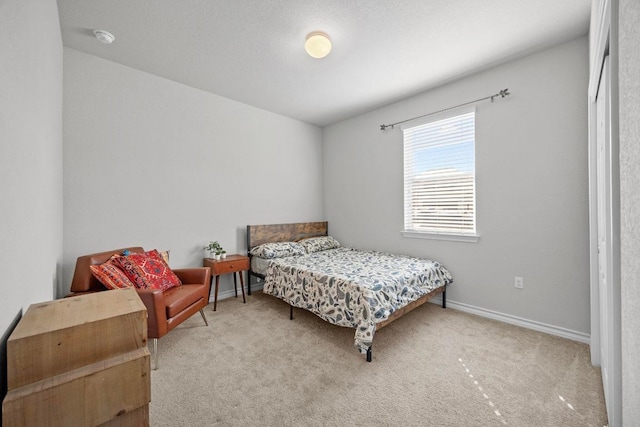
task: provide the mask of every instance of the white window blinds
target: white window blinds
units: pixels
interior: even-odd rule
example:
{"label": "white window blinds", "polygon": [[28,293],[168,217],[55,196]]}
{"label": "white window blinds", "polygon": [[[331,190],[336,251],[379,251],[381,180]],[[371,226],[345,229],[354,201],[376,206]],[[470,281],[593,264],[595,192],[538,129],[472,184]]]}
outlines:
{"label": "white window blinds", "polygon": [[475,206],[475,109],[427,123],[404,128],[404,231],[409,232],[460,235],[476,235]]}

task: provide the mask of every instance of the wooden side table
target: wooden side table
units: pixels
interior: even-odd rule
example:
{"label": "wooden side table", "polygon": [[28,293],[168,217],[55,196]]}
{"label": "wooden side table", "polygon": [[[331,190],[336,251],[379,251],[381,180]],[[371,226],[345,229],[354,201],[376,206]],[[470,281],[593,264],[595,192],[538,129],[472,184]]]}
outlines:
{"label": "wooden side table", "polygon": [[212,272],[212,283],[215,276],[214,312],[217,308],[217,304],[219,285],[219,279],[221,274],[233,273],[234,280],[235,296],[238,297],[237,288],[237,284],[236,273],[239,273],[243,299],[243,303],[246,303],[244,285],[243,272],[249,270],[250,264],[249,257],[237,254],[228,255],[225,259],[217,260],[209,258],[203,258],[203,267],[210,267]]}

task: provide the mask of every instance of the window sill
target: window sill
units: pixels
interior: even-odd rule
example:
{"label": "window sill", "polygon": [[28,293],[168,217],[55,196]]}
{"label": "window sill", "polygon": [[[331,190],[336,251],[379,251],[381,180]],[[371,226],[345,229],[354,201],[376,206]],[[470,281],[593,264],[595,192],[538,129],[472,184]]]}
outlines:
{"label": "window sill", "polygon": [[475,243],[479,241],[480,237],[479,235],[465,235],[455,234],[433,233],[420,232],[408,231],[401,231],[403,237],[410,238],[414,238],[436,240],[441,240],[463,242]]}

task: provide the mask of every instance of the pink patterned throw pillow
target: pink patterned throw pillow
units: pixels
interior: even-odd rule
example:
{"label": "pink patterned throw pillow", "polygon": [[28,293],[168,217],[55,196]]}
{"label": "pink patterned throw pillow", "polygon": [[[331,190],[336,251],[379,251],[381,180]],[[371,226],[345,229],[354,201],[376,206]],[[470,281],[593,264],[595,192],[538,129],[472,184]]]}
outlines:
{"label": "pink patterned throw pillow", "polygon": [[136,253],[125,256],[118,257],[114,261],[122,270],[126,276],[130,279],[137,288],[146,289],[159,289],[163,291],[182,284],[180,280],[170,268],[156,249],[143,253]]}
{"label": "pink patterned throw pillow", "polygon": [[113,260],[118,256],[112,256],[109,260],[102,264],[98,265],[91,265],[90,268],[92,274],[98,280],[108,289],[116,289],[134,287],[134,285],[128,278],[121,269],[114,265]]}

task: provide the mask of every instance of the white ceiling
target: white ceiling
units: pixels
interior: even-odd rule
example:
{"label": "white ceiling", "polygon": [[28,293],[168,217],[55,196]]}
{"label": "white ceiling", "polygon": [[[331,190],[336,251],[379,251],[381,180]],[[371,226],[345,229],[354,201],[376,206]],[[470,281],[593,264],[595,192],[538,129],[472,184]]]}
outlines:
{"label": "white ceiling", "polygon": [[[324,126],[392,102],[508,59],[586,34],[589,23],[591,0],[217,0],[58,0],[63,42],[66,46],[247,104],[316,125]],[[305,53],[303,46],[307,34],[317,30],[329,33],[333,44],[333,51],[325,59],[313,59]],[[105,29],[117,38],[112,45],[101,44],[93,36],[92,29]]]}

